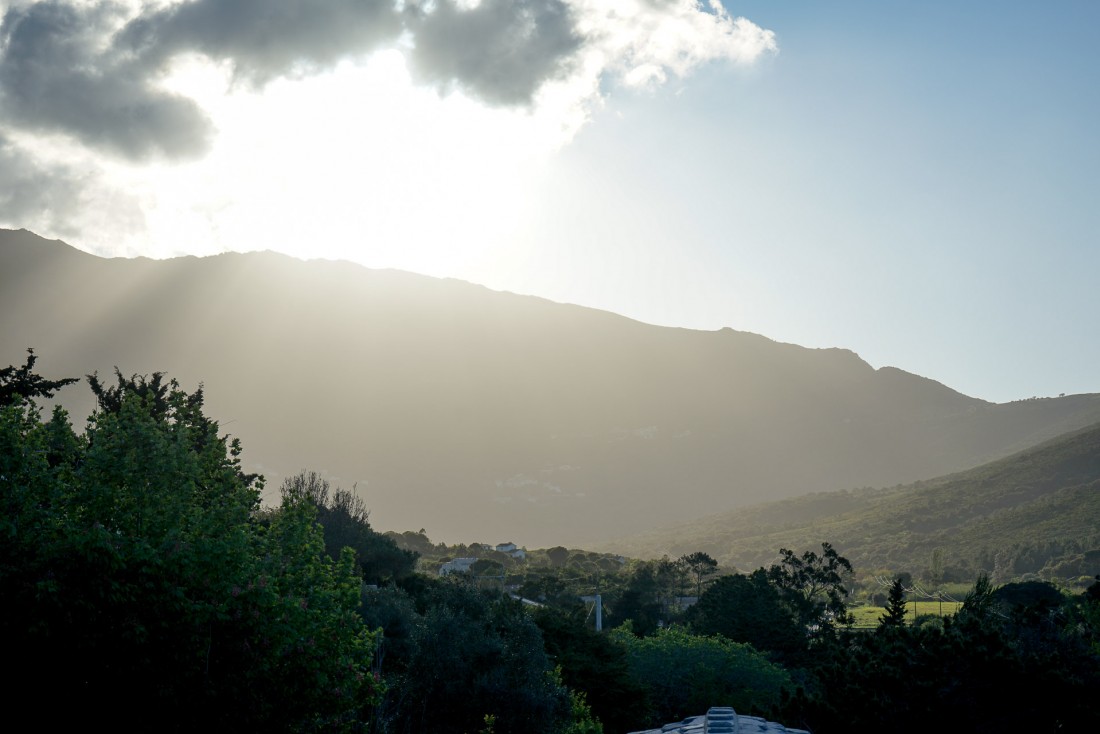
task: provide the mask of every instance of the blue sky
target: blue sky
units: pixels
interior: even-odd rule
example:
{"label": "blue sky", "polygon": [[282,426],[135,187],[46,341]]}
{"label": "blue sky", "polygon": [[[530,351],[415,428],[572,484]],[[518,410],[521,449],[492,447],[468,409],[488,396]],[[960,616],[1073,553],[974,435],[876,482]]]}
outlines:
{"label": "blue sky", "polygon": [[221,2],[0,2],[0,226],[24,227],[100,254],[164,256],[264,249],[406,269],[606,309],[652,323],[706,329],[728,326],[807,346],[851,348],[875,366],[894,365],[990,401],[1100,391],[1100,290],[1093,284],[1100,269],[1100,51],[1092,38],[1100,24],[1100,3],[730,1],[722,13],[688,0],[455,0],[396,6],[391,0],[241,0],[240,17],[263,12],[266,25],[250,21],[228,33]]}
{"label": "blue sky", "polygon": [[[1100,51],[1091,37],[1100,20],[1100,3],[1054,3],[1040,9],[1021,3],[750,2],[735,9],[776,34],[780,51],[746,70],[711,65],[680,86],[668,86],[651,96],[615,96],[612,105],[561,155],[559,176],[544,193],[580,222],[579,231],[556,232],[583,273],[576,283],[556,285],[558,297],[601,305],[652,322],[710,328],[726,325],[809,346],[851,348],[876,366],[892,365],[937,379],[968,394],[995,401],[1100,390],[1095,364],[1100,360],[1100,241]],[[629,234],[613,255],[602,255],[600,242],[617,232]],[[611,189],[618,215],[592,211]],[[533,275],[529,290],[549,293],[554,286]],[[576,179],[589,186],[574,196]]]}

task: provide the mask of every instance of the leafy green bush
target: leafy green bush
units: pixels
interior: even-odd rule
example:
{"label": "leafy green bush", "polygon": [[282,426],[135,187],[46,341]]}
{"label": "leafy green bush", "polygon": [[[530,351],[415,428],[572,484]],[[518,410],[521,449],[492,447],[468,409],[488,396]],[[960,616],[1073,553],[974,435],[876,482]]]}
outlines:
{"label": "leafy green bush", "polygon": [[667,722],[702,713],[712,706],[731,706],[740,713],[770,715],[781,702],[783,690],[791,684],[790,676],[784,669],[772,663],[749,645],[732,642],[720,636],[695,636],[678,627],[666,628],[649,637],[639,638],[632,633],[628,625],[614,629],[610,634],[627,648],[631,674],[646,687],[657,721]]}

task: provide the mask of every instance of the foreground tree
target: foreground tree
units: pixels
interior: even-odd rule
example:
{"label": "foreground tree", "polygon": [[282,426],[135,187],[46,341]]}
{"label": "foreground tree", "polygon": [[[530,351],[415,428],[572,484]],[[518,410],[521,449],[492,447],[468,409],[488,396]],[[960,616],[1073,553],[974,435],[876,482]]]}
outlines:
{"label": "foreground tree", "polygon": [[240,471],[239,446],[218,435],[218,425],[202,414],[202,390],[187,394],[172,380],[120,377],[118,387],[106,388],[93,381],[101,405],[82,434],[75,434],[60,408],[44,423],[34,402],[18,401],[0,409],[0,583],[5,595],[0,620],[10,670],[18,673],[7,691],[16,710],[46,690],[65,691],[65,706],[34,712],[39,728],[54,729],[100,719],[121,730],[315,731],[357,729],[377,690],[369,669],[374,640],[357,615],[360,582],[350,555],[335,563],[326,556],[311,504],[289,495],[267,525],[256,520],[260,482]]}
{"label": "foreground tree", "polygon": [[25,363],[22,367],[11,366],[0,369],[0,406],[11,404],[20,399],[49,398],[64,386],[78,382],[78,378],[64,378],[57,380],[49,380],[37,374],[34,369],[37,358],[33,349],[27,348],[28,356]]}

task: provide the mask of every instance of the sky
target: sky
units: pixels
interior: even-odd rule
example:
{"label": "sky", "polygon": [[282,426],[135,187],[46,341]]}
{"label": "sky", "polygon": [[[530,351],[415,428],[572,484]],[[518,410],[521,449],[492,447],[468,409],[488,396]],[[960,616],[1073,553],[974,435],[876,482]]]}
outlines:
{"label": "sky", "polygon": [[1100,390],[1100,74],[1100,2],[801,0],[699,3],[694,0],[67,0],[0,2],[0,227],[28,229],[100,255],[162,257],[264,249],[425,273],[612,311],[650,323],[700,329],[734,328],[805,346],[850,348],[876,367],[893,365],[993,402]]}

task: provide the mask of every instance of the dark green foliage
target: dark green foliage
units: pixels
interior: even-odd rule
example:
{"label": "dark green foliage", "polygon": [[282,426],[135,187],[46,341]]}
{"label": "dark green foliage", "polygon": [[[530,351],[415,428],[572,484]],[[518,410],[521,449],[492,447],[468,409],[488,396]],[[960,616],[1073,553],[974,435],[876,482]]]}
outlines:
{"label": "dark green foliage", "polygon": [[[560,609],[571,609],[576,607],[580,604],[579,597],[583,592],[577,585],[564,578],[558,573],[533,572],[525,575],[523,582],[517,589],[517,593],[523,598],[550,605]],[[584,591],[588,591],[586,583]]]}
{"label": "dark green foliage", "polygon": [[813,693],[800,695],[785,721],[801,723],[819,734],[869,729],[880,731],[911,731],[928,726],[928,722],[949,722],[952,730],[974,732],[1034,731],[1093,731],[1100,727],[1100,710],[1096,709],[1094,693],[1100,683],[1100,657],[1089,646],[1090,625],[1076,602],[1065,600],[1055,613],[1008,615],[999,612],[992,584],[983,576],[956,617],[945,618],[940,626],[890,626],[888,634],[848,633],[815,651]]}
{"label": "dark green foliage", "polygon": [[[171,397],[179,394],[178,385],[174,380],[164,381],[164,373],[156,372],[151,376],[133,375],[128,378],[124,376],[116,365],[115,371],[117,386],[106,386],[99,380],[97,372],[86,376],[90,387],[97,400],[99,411],[106,413],[117,413],[121,411],[123,402],[129,396],[135,396],[145,405],[153,418],[165,418],[173,407]],[[203,392],[201,384],[193,394],[182,396],[187,410],[201,408],[203,401]]]}
{"label": "dark green foliage", "polygon": [[403,673],[415,654],[415,637],[419,616],[412,596],[403,589],[393,586],[378,588],[364,585],[361,591],[360,615],[368,629],[382,631],[375,657],[375,669],[393,675]]}
{"label": "dark green foliage", "polygon": [[79,378],[63,378],[59,380],[47,380],[34,372],[34,366],[38,358],[34,353],[33,349],[27,348],[28,356],[25,364],[21,367],[10,366],[0,369],[0,406],[7,405],[20,399],[49,398],[62,387],[79,381]]}
{"label": "dark green foliage", "polygon": [[1011,582],[992,591],[993,600],[1008,613],[1028,612],[1040,612],[1058,607],[1065,601],[1063,594],[1052,584],[1043,581]]}
{"label": "dark green foliage", "polygon": [[552,663],[560,668],[563,682],[573,690],[586,692],[587,702],[608,733],[623,732],[645,728],[654,719],[646,706],[646,689],[633,677],[628,666],[625,647],[610,636],[588,629],[580,612],[569,613],[543,607],[532,615],[542,632],[546,651]]}
{"label": "dark green foliage", "polygon": [[994,588],[988,574],[980,574],[973,587],[965,597],[959,612],[960,618],[971,619],[984,622],[989,620],[994,611]]}
{"label": "dark green foliage", "polygon": [[432,732],[436,734],[461,734],[480,730],[487,715],[495,718],[494,734],[516,732],[551,733],[567,723],[572,712],[568,691],[553,677],[553,669],[544,650],[540,631],[521,604],[500,596],[488,596],[461,580],[432,583],[418,601],[424,610],[414,621],[410,656],[401,670],[390,676],[391,684],[379,713],[380,722],[391,732]]}
{"label": "dark green foliage", "polygon": [[784,669],[772,663],[750,646],[732,642],[720,636],[708,637],[692,635],[678,627],[665,628],[648,637],[638,638],[625,626],[612,631],[613,637],[627,648],[629,666],[633,676],[647,688],[656,722],[668,722],[703,713],[716,702],[732,706],[741,714],[771,715],[782,700],[784,691],[792,682]]}
{"label": "dark green foliage", "polygon": [[605,593],[606,623],[610,626],[617,626],[629,620],[635,633],[644,636],[654,633],[659,627],[679,622],[683,615],[681,600],[687,584],[687,565],[678,560],[671,560],[667,556],[654,561],[631,562],[624,581],[621,573],[611,586]]}
{"label": "dark green foliage", "polygon": [[800,623],[815,637],[829,633],[837,626],[851,624],[845,601],[847,590],[843,583],[852,576],[852,567],[849,561],[838,553],[828,542],[823,542],[821,556],[812,551],[806,551],[800,556],[785,548],[779,550],[783,560],[767,569],[767,579],[779,592],[784,601],[791,607]]}
{"label": "dark green foliage", "polygon": [[718,565],[717,561],[707,554],[701,551],[697,551],[690,554],[684,555],[679,559],[679,563],[686,567],[696,581],[696,596],[701,595],[704,581],[716,572]]}
{"label": "dark green foliage", "polygon": [[1092,584],[1087,587],[1085,594],[1088,600],[1095,602],[1100,602],[1100,575],[1096,575]]}
{"label": "dark green foliage", "polygon": [[557,546],[547,550],[546,553],[554,567],[558,567],[563,566],[566,562],[569,556],[569,551],[565,548],[561,546]]}
{"label": "dark green foliage", "polygon": [[338,488],[333,490],[329,482],[316,472],[304,471],[285,479],[281,488],[283,495],[301,496],[313,505],[324,533],[325,550],[332,559],[337,560],[344,548],[350,548],[354,553],[364,582],[376,584],[405,578],[414,572],[417,558],[416,553],[401,549],[391,538],[374,531],[369,522],[369,513],[364,502],[354,491]]}
{"label": "dark green foliage", "polygon": [[396,533],[392,531],[388,531],[384,534],[393,540],[401,548],[415,552],[423,556],[434,553],[438,550],[428,537],[424,528],[416,532],[410,531],[406,531],[402,533]]}
{"label": "dark green foliage", "polygon": [[694,631],[704,635],[719,634],[735,642],[751,644],[755,649],[768,653],[782,662],[794,662],[801,659],[807,649],[807,637],[803,628],[781,597],[779,591],[770,583],[764,570],[760,569],[750,575],[729,575],[718,578],[688,611],[686,618]]}
{"label": "dark green foliage", "polygon": [[0,534],[0,586],[5,590],[0,620],[8,669],[19,672],[7,690],[14,717],[22,703],[39,700],[43,690],[64,691],[64,705],[36,712],[38,726],[49,730],[107,720],[115,730],[309,731],[354,729],[375,692],[369,669],[373,640],[355,614],[360,588],[348,557],[335,564],[324,555],[311,507],[287,500],[266,527],[254,521],[259,489],[241,475],[236,452],[202,413],[201,392],[186,394],[173,383],[157,382],[152,390],[129,389],[132,384],[152,386],[145,378],[119,384],[108,407],[94,414],[84,435],[75,435],[60,409],[44,424],[33,406],[21,402],[0,409],[0,498],[5,512]]}
{"label": "dark green foliage", "polygon": [[631,620],[634,631],[641,636],[654,634],[665,620],[659,578],[653,563],[644,563],[638,565],[630,576],[623,591],[613,603],[608,605],[607,620],[610,626],[616,626]]}
{"label": "dark green foliage", "polygon": [[905,596],[905,588],[901,576],[898,576],[891,585],[887,600],[886,610],[882,617],[880,624],[880,628],[895,628],[904,626],[907,612],[907,608]]}

